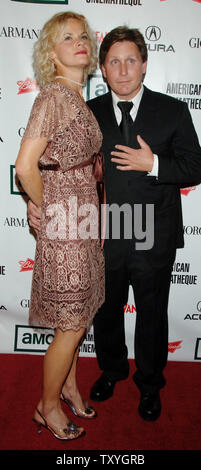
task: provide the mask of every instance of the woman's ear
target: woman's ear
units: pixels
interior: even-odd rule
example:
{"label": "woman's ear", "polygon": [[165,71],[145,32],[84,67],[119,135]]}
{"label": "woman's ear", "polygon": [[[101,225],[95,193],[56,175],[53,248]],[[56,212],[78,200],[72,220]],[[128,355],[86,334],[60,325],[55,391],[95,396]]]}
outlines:
{"label": "woman's ear", "polygon": [[51,51],[49,55],[49,58],[53,63],[56,58],[56,55],[54,51]]}

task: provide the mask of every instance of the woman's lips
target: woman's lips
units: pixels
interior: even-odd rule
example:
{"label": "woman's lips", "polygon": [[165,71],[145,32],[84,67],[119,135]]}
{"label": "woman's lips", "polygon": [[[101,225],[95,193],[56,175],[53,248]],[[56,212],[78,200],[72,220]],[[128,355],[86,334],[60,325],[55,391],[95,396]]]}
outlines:
{"label": "woman's lips", "polygon": [[76,55],[81,54],[86,54],[88,53],[84,50],[82,51],[78,51],[76,54]]}

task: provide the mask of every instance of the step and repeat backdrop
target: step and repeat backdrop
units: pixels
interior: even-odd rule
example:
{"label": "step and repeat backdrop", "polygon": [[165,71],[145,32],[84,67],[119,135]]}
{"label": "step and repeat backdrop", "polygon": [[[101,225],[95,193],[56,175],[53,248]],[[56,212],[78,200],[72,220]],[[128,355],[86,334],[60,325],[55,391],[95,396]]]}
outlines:
{"label": "step and repeat backdrop", "polygon": [[[85,15],[96,34],[99,45],[107,32],[114,27],[125,24],[131,27],[138,27],[145,37],[148,49],[148,69],[144,83],[151,89],[165,93],[188,103],[195,127],[201,143],[201,0],[43,0],[1,0],[0,13],[0,156],[1,197],[0,230],[0,353],[43,354],[53,339],[54,331],[47,329],[34,329],[29,326],[28,319],[30,292],[35,250],[35,239],[27,220],[27,208],[26,197],[16,177],[14,165],[32,104],[39,90],[34,78],[32,67],[32,54],[33,46],[44,23],[56,12],[71,10]],[[201,204],[201,186],[181,189],[183,211],[185,248],[178,251],[175,263],[173,268],[169,306],[169,360],[182,361],[201,361]],[[131,290],[125,308],[125,326],[129,357],[133,358],[133,342],[136,313],[135,300]],[[98,69],[84,90],[84,98],[88,99],[107,92],[107,87],[102,78],[101,71]],[[81,356],[95,357],[95,352],[92,327],[81,348]]]}

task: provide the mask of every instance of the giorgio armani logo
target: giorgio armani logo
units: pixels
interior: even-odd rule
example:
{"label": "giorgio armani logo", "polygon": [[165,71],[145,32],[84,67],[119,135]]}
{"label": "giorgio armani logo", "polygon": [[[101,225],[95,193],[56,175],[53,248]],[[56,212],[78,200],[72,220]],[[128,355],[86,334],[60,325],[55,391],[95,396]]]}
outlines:
{"label": "giorgio armani logo", "polygon": [[40,30],[36,30],[33,28],[29,28],[13,26],[14,25],[10,26],[6,25],[8,26],[3,26],[1,30],[0,31],[0,37],[3,38],[25,39],[36,40],[39,36]]}
{"label": "giorgio armani logo", "polygon": [[24,308],[29,308],[30,303],[30,299],[22,299],[20,303],[21,307]]}
{"label": "giorgio armani logo", "polygon": [[188,235],[197,236],[201,236],[201,226],[191,225],[185,225],[183,228],[184,234],[190,236]]}
{"label": "giorgio armani logo", "polygon": [[25,228],[29,227],[28,219],[27,218],[23,218],[19,217],[9,216],[10,217],[6,217],[3,224],[5,227],[14,228]]}
{"label": "giorgio armani logo", "polygon": [[189,46],[192,48],[200,48],[201,46],[201,39],[198,37],[192,37],[189,41]]}

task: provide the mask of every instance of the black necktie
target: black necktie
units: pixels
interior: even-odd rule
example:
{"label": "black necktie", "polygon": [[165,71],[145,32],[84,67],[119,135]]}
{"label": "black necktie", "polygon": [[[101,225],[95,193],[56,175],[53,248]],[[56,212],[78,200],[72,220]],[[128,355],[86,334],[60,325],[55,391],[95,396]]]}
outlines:
{"label": "black necktie", "polygon": [[120,109],[122,113],[122,119],[119,127],[120,127],[121,132],[125,140],[125,144],[127,145],[131,142],[130,137],[132,135],[133,129],[133,121],[130,115],[130,112],[133,106],[133,103],[131,102],[125,101],[121,101],[117,103],[117,104]]}

